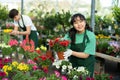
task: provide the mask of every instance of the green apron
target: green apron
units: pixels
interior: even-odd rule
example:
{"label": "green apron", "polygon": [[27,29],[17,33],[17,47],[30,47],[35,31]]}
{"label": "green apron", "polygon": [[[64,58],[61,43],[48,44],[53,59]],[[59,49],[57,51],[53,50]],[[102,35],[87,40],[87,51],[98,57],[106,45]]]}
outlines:
{"label": "green apron", "polygon": [[[30,36],[29,34],[29,39],[32,39],[33,40],[35,44],[35,48],[39,47],[38,46],[38,40],[37,31],[31,31]],[[23,36],[24,40],[26,36]]]}
{"label": "green apron", "polygon": [[[38,40],[37,31],[32,31],[31,29],[31,32],[29,36],[30,37],[28,38],[33,40],[35,44],[35,48],[39,47],[38,46]],[[18,24],[23,31],[26,31],[26,29],[22,15],[21,14],[22,22],[24,27],[21,27],[19,22],[18,20]],[[25,39],[26,35],[25,36],[24,34],[23,39]]]}
{"label": "green apron", "polygon": [[[73,67],[77,67],[82,66],[86,67],[86,68],[90,73],[90,77],[93,77],[94,69],[95,59],[94,55],[89,55],[89,57],[87,58],[79,58],[74,56],[70,56],[70,58],[69,59],[73,66]],[[89,41],[87,34],[86,36],[86,32],[85,30],[83,41],[82,43],[74,44],[71,43],[71,45],[70,49],[77,52],[84,52],[86,45],[85,44],[87,43],[85,42],[87,38],[87,41]]]}

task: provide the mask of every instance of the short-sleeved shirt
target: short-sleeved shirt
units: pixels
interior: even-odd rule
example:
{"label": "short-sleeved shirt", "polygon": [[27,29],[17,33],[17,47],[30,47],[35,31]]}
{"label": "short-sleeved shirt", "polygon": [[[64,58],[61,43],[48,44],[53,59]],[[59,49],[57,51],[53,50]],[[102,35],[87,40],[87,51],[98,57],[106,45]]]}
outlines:
{"label": "short-sleeved shirt", "polygon": [[[86,47],[84,51],[84,53],[88,54],[95,55],[96,49],[96,38],[94,33],[90,31],[86,30],[86,35],[87,35],[89,39],[88,43],[86,39],[85,43],[86,41]],[[77,33],[75,37],[76,37],[76,39],[75,44],[80,43],[84,42],[83,41],[84,35],[84,33],[79,34],[81,33]],[[70,40],[71,41],[70,37],[69,37],[68,33],[67,33],[64,38],[66,40]],[[70,45],[69,46],[70,48]]]}
{"label": "short-sleeved shirt", "polygon": [[[32,21],[30,17],[26,15],[22,15],[25,26],[30,26],[32,31],[36,31],[37,30]],[[24,27],[23,25],[22,18],[20,18],[19,22],[20,26],[18,25],[18,21],[14,21],[14,25],[19,27],[21,27],[19,26]]]}

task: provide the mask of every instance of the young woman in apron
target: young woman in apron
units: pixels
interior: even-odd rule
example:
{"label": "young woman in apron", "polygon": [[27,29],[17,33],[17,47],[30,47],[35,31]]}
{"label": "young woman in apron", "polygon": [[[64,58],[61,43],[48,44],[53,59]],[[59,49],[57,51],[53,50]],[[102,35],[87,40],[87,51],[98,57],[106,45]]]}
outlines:
{"label": "young woman in apron", "polygon": [[73,67],[78,67],[82,66],[86,67],[86,68],[90,73],[90,77],[93,77],[94,69],[95,59],[94,54],[95,56],[96,45],[96,41],[95,36],[93,32],[91,32],[91,29],[86,23],[85,17],[81,14],[78,13],[78,14],[73,15],[71,21],[71,25],[73,25],[73,29],[72,27],[69,31],[70,32],[66,34],[64,38],[65,39],[70,40],[71,42],[70,47],[69,45],[70,50],[69,48],[65,53],[64,51],[64,57],[70,59],[68,60],[72,63]]}

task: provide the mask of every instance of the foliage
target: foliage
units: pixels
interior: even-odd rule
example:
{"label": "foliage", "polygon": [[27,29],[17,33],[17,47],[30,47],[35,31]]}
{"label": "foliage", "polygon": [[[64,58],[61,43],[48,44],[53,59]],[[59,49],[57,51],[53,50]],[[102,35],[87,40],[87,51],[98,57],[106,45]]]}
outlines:
{"label": "foliage", "polygon": [[62,52],[66,51],[67,48],[70,42],[71,41],[65,40],[60,40],[60,38],[55,38],[54,40],[50,40],[49,44],[51,48],[57,52]]}
{"label": "foliage", "polygon": [[[46,14],[46,16],[44,20],[44,25],[45,29],[52,30],[57,26],[57,22],[55,16],[54,15],[50,15],[48,14],[50,13]],[[48,17],[48,15],[49,15],[49,16]]]}
{"label": "foliage", "polygon": [[5,45],[3,44],[1,49],[2,51],[3,56],[4,55],[8,55],[12,54],[13,50],[12,49],[9,45]]}
{"label": "foliage", "polygon": [[108,74],[104,74],[106,73],[102,74],[95,74],[95,80],[114,80],[111,78],[113,77]]}
{"label": "foliage", "polygon": [[55,16],[58,24],[62,25],[62,27],[64,31],[65,32],[66,32],[66,28],[71,26],[70,25],[70,24],[69,20],[71,16],[71,15],[70,11],[64,12],[66,11],[62,10],[62,13],[60,13],[58,12]]}
{"label": "foliage", "polygon": [[82,80],[86,80],[86,77],[90,75],[89,74],[88,70],[84,69],[86,68],[84,67],[80,66],[82,67],[73,68],[69,70],[68,71],[67,75],[69,76],[67,77],[73,80],[78,80],[81,76]]}
{"label": "foliage", "polygon": [[112,9],[113,13],[112,11],[114,17],[118,24],[120,24],[120,14],[119,16],[120,12],[120,7],[116,6],[115,5]]}
{"label": "foliage", "polygon": [[8,44],[8,42],[10,39],[10,34],[8,33],[4,33],[3,36],[3,40],[5,44]]}
{"label": "foliage", "polygon": [[0,19],[5,20],[8,18],[8,10],[7,6],[4,6],[0,4],[0,12],[1,16],[0,14]]}
{"label": "foliage", "polygon": [[34,77],[37,77],[37,79],[44,77],[45,77],[46,73],[45,73],[41,70],[36,70],[32,71],[32,74],[30,74]]}
{"label": "foliage", "polygon": [[47,76],[46,80],[62,80],[54,74],[50,74],[52,75]]}
{"label": "foliage", "polygon": [[96,44],[97,48],[97,51],[100,52],[106,53],[108,46],[109,46],[108,41],[110,41],[110,37],[109,36],[105,36],[102,34],[100,34],[96,36],[97,40],[97,46]]}
{"label": "foliage", "polygon": [[37,62],[39,66],[44,67],[49,67],[51,65],[52,61],[48,56],[44,55],[40,55],[39,57],[38,55],[36,62]]}
{"label": "foliage", "polygon": [[36,77],[32,77],[30,74],[21,72],[22,71],[17,71],[17,74],[16,72],[15,76],[12,77],[12,80],[37,80],[37,78]]}

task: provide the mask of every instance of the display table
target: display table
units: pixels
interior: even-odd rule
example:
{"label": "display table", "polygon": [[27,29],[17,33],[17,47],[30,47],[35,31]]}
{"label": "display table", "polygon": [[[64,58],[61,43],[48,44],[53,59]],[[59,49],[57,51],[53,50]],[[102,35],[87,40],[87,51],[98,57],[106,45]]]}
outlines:
{"label": "display table", "polygon": [[96,52],[96,57],[98,57],[112,61],[120,63],[120,58],[115,57],[113,56],[107,55],[103,53]]}
{"label": "display table", "polygon": [[102,53],[96,52],[96,56],[95,54],[96,58],[95,71],[99,72],[100,73],[104,73],[105,71],[105,60],[109,60],[115,62],[117,62],[118,70],[120,67],[120,58],[119,58],[112,56]]}

